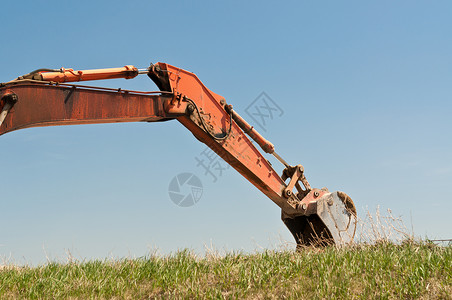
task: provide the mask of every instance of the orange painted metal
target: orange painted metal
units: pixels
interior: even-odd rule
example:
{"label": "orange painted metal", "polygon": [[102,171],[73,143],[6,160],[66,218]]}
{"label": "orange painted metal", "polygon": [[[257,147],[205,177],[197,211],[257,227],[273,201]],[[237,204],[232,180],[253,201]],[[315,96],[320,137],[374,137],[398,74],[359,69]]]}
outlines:
{"label": "orange painted metal", "polygon": [[18,100],[10,111],[0,128],[0,135],[15,130],[25,128],[58,125],[88,124],[145,121],[149,122],[166,120],[173,118],[166,113],[163,106],[165,102],[171,99],[171,95],[148,95],[136,94],[125,91],[114,91],[90,89],[76,86],[52,85],[44,83],[25,81],[9,85],[5,88],[0,89],[0,99],[7,91],[17,94]]}
{"label": "orange painted metal", "polygon": [[[288,214],[296,214],[297,211],[293,202],[297,200],[294,195],[290,200],[282,196],[286,185],[284,182],[262,154],[254,145],[239,126],[233,121],[230,134],[226,140],[216,140],[200,126],[197,113],[190,115],[181,115],[177,119],[195,135],[199,140],[207,145],[255,186],[272,200]],[[209,90],[199,79],[194,73],[163,63],[159,63],[155,65],[162,74],[167,74],[170,86],[166,88],[176,94],[180,94],[192,100],[198,107],[200,111],[200,115],[207,124],[212,134],[218,136],[224,136],[228,130],[230,123],[230,116],[225,109],[226,101],[223,97]]]}
{"label": "orange painted metal", "polygon": [[138,74],[138,69],[132,65],[128,65],[121,68],[108,68],[104,69],[82,70],[75,71],[72,69],[66,69],[62,68],[60,72],[39,72],[40,77],[39,79],[45,81],[60,82],[58,83],[70,82],[87,81],[108,79],[121,78],[130,79],[136,77]]}

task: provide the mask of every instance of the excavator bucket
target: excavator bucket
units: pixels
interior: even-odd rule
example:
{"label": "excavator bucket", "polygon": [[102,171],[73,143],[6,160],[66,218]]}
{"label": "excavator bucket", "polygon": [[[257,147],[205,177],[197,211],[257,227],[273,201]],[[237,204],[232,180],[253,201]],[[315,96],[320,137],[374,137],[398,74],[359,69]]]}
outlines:
{"label": "excavator bucket", "polygon": [[349,196],[343,192],[338,191],[331,193],[326,191],[316,199],[309,199],[309,194],[302,202],[305,208],[305,215],[293,217],[288,217],[283,213],[282,217],[283,221],[294,237],[297,243],[297,249],[307,246],[318,246],[333,245],[341,246],[351,244],[354,238],[357,224],[356,209],[353,202]]}

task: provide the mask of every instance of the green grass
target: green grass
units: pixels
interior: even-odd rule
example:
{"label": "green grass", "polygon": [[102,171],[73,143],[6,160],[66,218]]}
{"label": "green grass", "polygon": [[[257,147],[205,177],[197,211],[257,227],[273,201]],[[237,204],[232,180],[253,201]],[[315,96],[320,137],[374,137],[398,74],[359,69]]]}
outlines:
{"label": "green grass", "polygon": [[35,299],[97,298],[138,299],[161,298],[268,299],[276,298],[327,299],[410,299],[414,298],[437,299],[452,299],[452,246],[442,247],[427,243],[406,242],[399,245],[383,242],[375,245],[357,245],[347,248],[307,248],[299,252],[283,251],[267,251],[262,253],[248,254],[233,253],[221,256],[197,257],[188,250],[181,251],[169,256],[152,256],[136,259],[125,259],[117,261],[95,261],[65,264],[51,263],[38,267],[7,267],[0,271],[0,299],[14,299],[18,298]]}

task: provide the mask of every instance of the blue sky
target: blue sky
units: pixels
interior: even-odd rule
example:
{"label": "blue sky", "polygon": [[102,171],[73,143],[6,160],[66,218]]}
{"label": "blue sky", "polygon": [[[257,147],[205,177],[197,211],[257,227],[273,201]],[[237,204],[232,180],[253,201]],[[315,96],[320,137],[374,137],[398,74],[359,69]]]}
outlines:
{"label": "blue sky", "polygon": [[[2,41],[0,67],[0,83],[38,68],[72,68],[77,69],[119,67],[128,64],[146,68],[150,62],[162,61],[192,71],[213,91],[223,96],[246,118],[245,109],[264,91],[285,113],[266,124],[265,136],[275,144],[278,153],[292,164],[303,163],[310,185],[348,192],[361,215],[380,206],[381,210],[390,209],[421,237],[451,238],[451,200],[449,188],[452,181],[452,83],[452,4],[448,1],[279,1],[180,1],[89,1],[65,2],[61,1],[31,2],[4,1],[2,8]],[[153,248],[167,254],[186,247],[202,252],[206,244],[221,250],[251,251],[293,240],[281,221],[279,208],[231,168],[226,170],[215,183],[198,167],[195,159],[206,148],[176,121],[162,123],[67,126],[21,130],[0,136],[1,182],[0,257],[16,263],[38,264],[50,259],[65,260],[68,250],[78,259],[144,256]],[[203,183],[203,196],[197,204],[188,208],[177,207],[169,198],[168,186],[172,178],[182,172],[195,173]],[[139,90],[157,90],[146,76],[131,80],[112,80],[94,83],[101,86]]]}

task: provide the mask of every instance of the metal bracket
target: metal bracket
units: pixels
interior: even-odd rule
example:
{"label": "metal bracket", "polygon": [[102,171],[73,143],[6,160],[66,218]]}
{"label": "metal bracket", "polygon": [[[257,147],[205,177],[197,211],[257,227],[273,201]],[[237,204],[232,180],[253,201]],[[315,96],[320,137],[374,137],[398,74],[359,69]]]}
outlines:
{"label": "metal bracket", "polygon": [[[289,184],[287,186],[284,190],[284,195],[287,199],[292,195],[292,191],[294,187],[298,190],[297,198],[302,199],[307,195],[311,189],[310,185],[304,175],[304,168],[301,164],[296,166],[291,166],[284,169],[282,176],[283,181],[290,178]],[[299,183],[300,180],[304,186],[304,190]]]}

